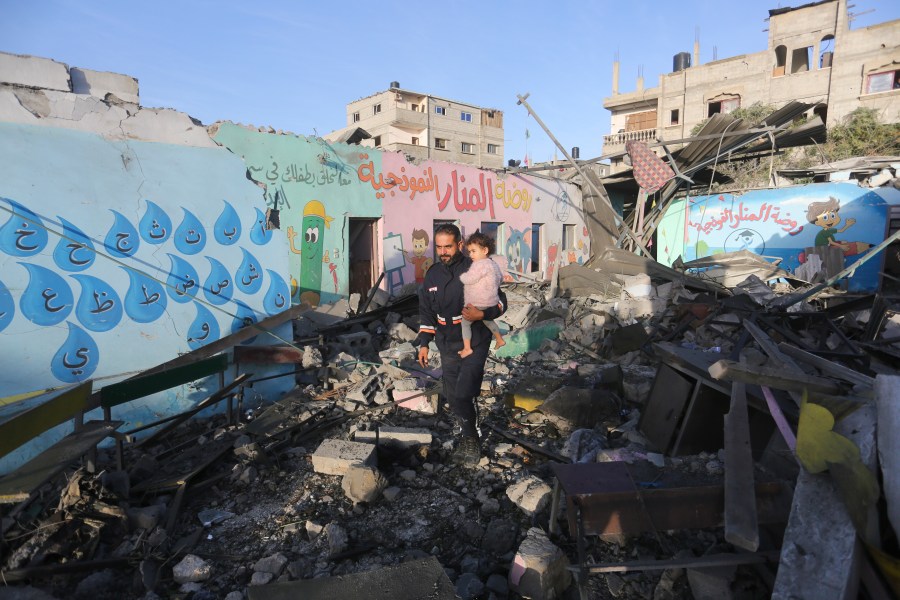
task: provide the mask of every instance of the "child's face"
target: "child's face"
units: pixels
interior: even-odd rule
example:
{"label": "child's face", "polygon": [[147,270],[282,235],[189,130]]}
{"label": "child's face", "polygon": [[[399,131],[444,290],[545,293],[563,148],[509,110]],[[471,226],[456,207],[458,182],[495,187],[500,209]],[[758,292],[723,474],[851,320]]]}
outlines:
{"label": "child's face", "polygon": [[488,257],[488,249],[482,246],[475,244],[469,244],[467,247],[469,255],[472,260],[480,260],[484,259]]}
{"label": "child's face", "polygon": [[816,218],[815,224],[821,227],[826,228],[830,228],[836,225],[840,222],[840,218],[836,209],[832,211],[828,211],[821,214]]}
{"label": "child's face", "polygon": [[423,237],[418,239],[412,239],[413,247],[413,255],[420,256],[424,255],[427,247],[427,243]]}

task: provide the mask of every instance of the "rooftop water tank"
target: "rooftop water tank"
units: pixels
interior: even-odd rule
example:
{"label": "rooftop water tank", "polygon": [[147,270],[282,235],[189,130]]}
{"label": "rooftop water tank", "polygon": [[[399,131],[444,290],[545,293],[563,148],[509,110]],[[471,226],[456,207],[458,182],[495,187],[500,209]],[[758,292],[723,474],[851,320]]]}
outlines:
{"label": "rooftop water tank", "polygon": [[685,70],[691,66],[691,54],[688,52],[681,52],[673,56],[673,72],[677,72]]}
{"label": "rooftop water tank", "polygon": [[390,89],[399,89],[399,82],[397,81],[392,81],[390,84]]}

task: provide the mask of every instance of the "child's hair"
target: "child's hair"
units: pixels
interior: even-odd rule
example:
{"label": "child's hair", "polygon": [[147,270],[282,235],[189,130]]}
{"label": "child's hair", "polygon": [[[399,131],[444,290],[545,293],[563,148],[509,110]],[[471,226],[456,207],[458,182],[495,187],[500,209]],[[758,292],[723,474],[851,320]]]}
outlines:
{"label": "child's hair", "polygon": [[495,240],[479,231],[476,231],[467,238],[466,242],[466,246],[473,244],[487,249],[489,255],[494,254],[496,247]]}
{"label": "child's hair", "polygon": [[808,222],[815,223],[819,216],[824,213],[830,211],[836,211],[840,209],[839,201],[833,197],[829,197],[829,201],[813,202],[808,205],[807,216]]}

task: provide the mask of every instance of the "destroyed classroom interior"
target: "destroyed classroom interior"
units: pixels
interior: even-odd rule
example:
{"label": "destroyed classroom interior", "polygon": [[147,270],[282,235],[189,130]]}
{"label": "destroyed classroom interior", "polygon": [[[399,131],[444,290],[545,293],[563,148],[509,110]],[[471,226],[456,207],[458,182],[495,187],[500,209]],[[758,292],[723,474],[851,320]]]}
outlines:
{"label": "destroyed classroom interior", "polygon": [[[892,431],[900,425],[900,306],[896,227],[840,272],[807,269],[807,281],[746,248],[664,266],[646,248],[660,245],[658,229],[670,202],[727,180],[716,168],[825,140],[822,120],[788,126],[814,106],[795,102],[769,115],[760,126],[719,114],[678,150],[651,153],[649,145],[630,145],[631,170],[601,180],[579,166],[552,174],[581,185],[593,256],[583,264],[568,264],[548,279],[505,282],[507,345],[489,356],[477,403],[483,456],[475,469],[450,464],[456,426],[441,398],[440,364],[417,365],[418,304],[415,283],[390,296],[382,290],[317,307],[301,304],[102,389],[82,383],[47,395],[42,403],[0,422],[4,454],[54,425],[75,419],[75,432],[1,480],[3,598],[251,598],[656,598],[891,598],[897,593],[900,454]],[[116,412],[146,395],[206,378],[214,391],[190,410],[123,432]],[[847,186],[897,190],[899,157],[873,157],[781,175],[824,181],[841,172]],[[866,261],[879,265],[875,291],[849,292],[846,282]],[[263,398],[258,385],[272,377],[290,377],[297,385],[280,398]],[[259,347],[243,343],[291,322],[294,338]],[[616,216],[606,190],[643,199]],[[81,423],[85,407],[103,407],[103,419]],[[256,376],[262,365],[281,365],[282,374]]]}

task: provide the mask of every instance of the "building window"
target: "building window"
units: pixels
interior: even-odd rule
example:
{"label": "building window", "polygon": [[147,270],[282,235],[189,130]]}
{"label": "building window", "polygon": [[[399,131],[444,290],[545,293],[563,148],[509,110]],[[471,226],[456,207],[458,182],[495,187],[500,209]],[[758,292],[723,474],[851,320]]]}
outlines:
{"label": "building window", "polygon": [[410,110],[417,112],[419,111],[419,105],[414,103],[411,103],[410,106]]}
{"label": "building window", "polygon": [[374,144],[376,147],[380,147],[381,145],[381,137],[380,135],[378,136],[374,136],[373,140]]}
{"label": "building window", "polygon": [[833,60],[834,46],[834,36],[829,34],[823,37],[820,43],[819,52],[820,50],[819,65],[820,69],[830,68]]}
{"label": "building window", "polygon": [[466,112],[461,112],[460,115],[460,119],[463,121],[468,122],[472,122],[472,113]]}
{"label": "building window", "polygon": [[360,121],[360,114],[357,110],[357,112],[354,112],[352,116],[352,122],[354,122],[355,123]]}
{"label": "building window", "polygon": [[499,152],[499,146],[495,144],[492,144],[488,143],[487,146],[487,153],[490,154],[498,154]]}
{"label": "building window", "polygon": [[680,122],[680,113],[679,109],[672,109],[670,112],[670,125],[678,125]]}
{"label": "building window", "polygon": [[447,140],[445,139],[439,138],[435,138],[434,143],[435,141],[435,146],[434,144],[435,149],[446,150],[447,150]]}
{"label": "building window", "polygon": [[895,89],[900,89],[900,70],[870,74],[867,76],[865,92],[868,94],[889,91]]}
{"label": "building window", "polygon": [[495,243],[495,250],[500,247],[501,241],[501,230],[503,223],[497,222],[481,222],[479,231],[492,239]]}
{"label": "building window", "polygon": [[562,250],[565,251],[576,248],[575,234],[576,226],[573,224],[564,224],[563,227]]}
{"label": "building window", "polygon": [[419,145],[419,137],[412,137],[411,140],[411,145]]}
{"label": "building window", "polygon": [[373,114],[376,115],[381,113],[381,109],[382,109],[380,102],[379,104],[375,104],[373,107]]}
{"label": "building window", "polygon": [[474,149],[474,145],[470,143],[466,142],[461,142],[461,152],[467,154],[474,154],[475,150]]}
{"label": "building window", "polygon": [[708,102],[708,117],[711,117],[716,114],[728,114],[740,107],[740,96],[724,98],[719,100]]}
{"label": "building window", "polygon": [[791,74],[795,74],[809,71],[811,62],[812,48],[811,46],[794,49],[792,53],[791,70]]}
{"label": "building window", "polygon": [[435,114],[444,116],[445,114],[446,116],[446,108],[442,106],[435,106]]}
{"label": "building window", "polygon": [[780,45],[775,48],[775,65],[773,68],[773,77],[779,77],[785,75],[786,63],[787,49],[785,45]]}

